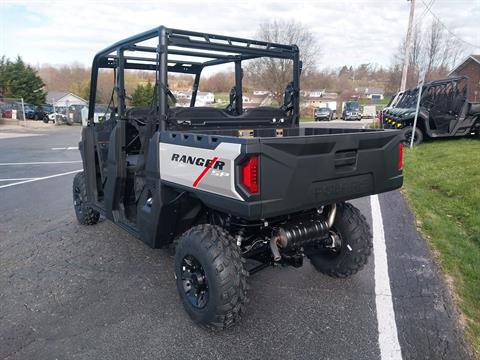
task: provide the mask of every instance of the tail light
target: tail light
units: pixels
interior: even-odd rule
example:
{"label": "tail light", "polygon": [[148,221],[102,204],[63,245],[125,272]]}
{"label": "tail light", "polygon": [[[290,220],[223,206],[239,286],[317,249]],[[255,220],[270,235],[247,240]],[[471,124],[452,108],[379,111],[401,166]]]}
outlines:
{"label": "tail light", "polygon": [[241,183],[246,190],[251,194],[255,194],[259,192],[259,170],[258,155],[255,155],[248,158],[241,166]]}
{"label": "tail light", "polygon": [[398,163],[398,170],[402,170],[403,168],[403,143],[400,143],[399,146]]}

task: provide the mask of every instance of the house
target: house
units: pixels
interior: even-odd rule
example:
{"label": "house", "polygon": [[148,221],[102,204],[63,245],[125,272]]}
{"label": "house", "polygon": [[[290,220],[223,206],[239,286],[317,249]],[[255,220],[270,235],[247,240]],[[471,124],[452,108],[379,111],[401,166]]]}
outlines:
{"label": "house", "polygon": [[338,94],[334,92],[327,92],[324,88],[323,90],[305,91],[301,101],[301,107],[313,107],[315,108],[323,106],[321,105],[327,103],[333,104],[338,99]]}
{"label": "house", "polygon": [[214,103],[215,100],[214,93],[210,92],[202,92],[200,91],[197,93],[196,102],[205,104],[209,104]]}
{"label": "house", "polygon": [[448,75],[452,77],[455,76],[468,76],[468,87],[469,89],[468,100],[474,102],[480,102],[480,55],[471,55],[466,59],[459,65],[451,71]]}
{"label": "house", "polygon": [[323,96],[325,92],[325,89],[321,89],[317,90],[308,90],[304,91],[304,96],[306,96],[312,98],[319,98]]}
{"label": "house", "polygon": [[367,98],[376,101],[385,99],[384,98],[384,89],[380,88],[372,87],[358,87],[353,90],[361,97]]}
{"label": "house", "polygon": [[264,96],[271,95],[271,92],[267,90],[254,90],[253,93],[254,96]]}
{"label": "house", "polygon": [[88,102],[80,97],[76,95],[69,92],[55,91],[50,91],[47,95],[46,102],[57,107],[65,107],[74,105],[87,106]]}
{"label": "house", "polygon": [[[208,104],[213,104],[215,101],[215,97],[214,93],[210,92],[204,92],[198,91],[196,97],[195,106],[204,106]],[[190,102],[192,97],[192,91],[172,91],[172,92],[177,100],[177,106],[190,106]]]}
{"label": "house", "polygon": [[[266,93],[262,95],[258,95],[258,91],[254,91],[253,93],[249,94],[250,93],[245,93],[242,97],[243,106],[245,109],[254,108],[260,106],[270,106],[272,99],[269,92],[266,92]],[[259,92],[263,93],[263,90]]]}

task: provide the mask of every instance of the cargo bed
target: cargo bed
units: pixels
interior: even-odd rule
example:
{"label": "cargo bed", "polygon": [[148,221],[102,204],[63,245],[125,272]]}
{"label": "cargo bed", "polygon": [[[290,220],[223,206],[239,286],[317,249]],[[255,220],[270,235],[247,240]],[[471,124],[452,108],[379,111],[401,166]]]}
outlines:
{"label": "cargo bed", "polygon": [[[266,128],[262,129],[215,129],[186,132],[167,131],[160,134],[160,149],[169,154],[160,158],[160,174],[164,185],[190,189],[206,205],[248,219],[264,219],[396,189],[402,185],[403,180],[402,171],[399,166],[400,156],[400,132],[396,130],[369,129],[319,128]],[[192,179],[196,174],[188,164],[189,154],[211,159],[216,157],[226,164],[223,173],[212,169],[203,182],[194,188]],[[241,167],[245,160],[254,155],[258,155],[258,193],[252,194],[245,190],[240,181]],[[185,153],[185,164],[173,161],[170,149],[172,145],[179,156]]]}

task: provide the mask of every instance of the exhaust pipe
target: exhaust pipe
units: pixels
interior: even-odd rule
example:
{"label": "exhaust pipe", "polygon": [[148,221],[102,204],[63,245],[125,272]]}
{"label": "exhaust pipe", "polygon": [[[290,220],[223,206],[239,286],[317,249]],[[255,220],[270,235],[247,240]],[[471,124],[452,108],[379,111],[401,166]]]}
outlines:
{"label": "exhaust pipe", "polygon": [[282,228],[279,228],[274,231],[270,240],[270,247],[273,257],[273,259],[276,263],[282,259],[279,248],[286,248],[291,243],[304,243],[327,234],[329,230],[332,226],[335,220],[336,214],[336,204],[332,204],[326,221],[319,219],[305,225],[301,223],[295,224],[286,229]]}
{"label": "exhaust pipe", "polygon": [[277,229],[271,238],[270,242],[270,246],[273,256],[275,262],[277,262],[281,260],[281,255],[279,251],[279,247],[284,248],[288,245],[288,241],[286,233],[284,229],[282,228]]}
{"label": "exhaust pipe", "polygon": [[331,207],[329,215],[327,219],[327,224],[329,230],[332,227],[335,220],[336,214],[336,210],[337,208],[335,203],[331,205]]}

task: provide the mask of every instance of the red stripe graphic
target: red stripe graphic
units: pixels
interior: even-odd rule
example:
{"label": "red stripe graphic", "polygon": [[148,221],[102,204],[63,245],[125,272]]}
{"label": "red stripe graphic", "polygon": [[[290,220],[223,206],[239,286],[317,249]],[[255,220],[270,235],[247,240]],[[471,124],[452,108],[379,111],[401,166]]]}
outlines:
{"label": "red stripe graphic", "polygon": [[193,183],[193,187],[197,187],[197,186],[202,179],[206,174],[214,165],[218,159],[218,157],[214,157],[202,172]]}

